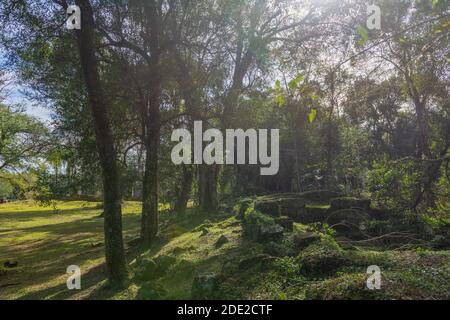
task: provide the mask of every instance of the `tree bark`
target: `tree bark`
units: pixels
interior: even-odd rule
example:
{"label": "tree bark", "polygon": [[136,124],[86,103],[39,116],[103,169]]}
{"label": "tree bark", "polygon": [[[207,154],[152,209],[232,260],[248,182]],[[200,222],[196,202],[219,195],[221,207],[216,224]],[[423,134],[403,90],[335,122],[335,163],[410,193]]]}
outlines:
{"label": "tree bark", "polygon": [[208,212],[212,211],[217,208],[218,203],[217,192],[217,183],[218,169],[218,165],[199,165],[199,202],[201,210]]}
{"label": "tree bark", "polygon": [[144,120],[144,135],[146,151],[146,157],[145,170],[143,182],[143,200],[141,226],[141,238],[145,246],[151,245],[155,238],[159,230],[158,207],[158,157],[160,142],[160,105],[162,88],[161,85],[161,76],[160,57],[161,53],[160,42],[160,27],[161,23],[156,1],[148,1],[143,4],[144,13],[147,18],[146,23],[146,34],[149,35],[149,48],[150,53],[148,87],[149,89],[148,100],[143,107],[142,116]]}
{"label": "tree bark", "polygon": [[174,208],[176,213],[181,215],[185,214],[190,195],[193,179],[193,168],[190,166],[182,164],[183,177],[180,192],[175,204],[175,208]]}
{"label": "tree bark", "polygon": [[81,26],[81,30],[77,31],[78,45],[81,62],[94,124],[96,139],[97,150],[99,157],[102,170],[104,203],[104,223],[106,264],[108,279],[111,283],[121,285],[126,280],[127,274],[122,234],[121,194],[119,184],[119,174],[116,161],[117,157],[113,141],[113,135],[108,113],[108,105],[104,96],[102,85],[100,79],[97,60],[95,56],[94,33],[94,20],[92,8],[89,0],[77,0],[76,3],[80,8],[82,13]]}

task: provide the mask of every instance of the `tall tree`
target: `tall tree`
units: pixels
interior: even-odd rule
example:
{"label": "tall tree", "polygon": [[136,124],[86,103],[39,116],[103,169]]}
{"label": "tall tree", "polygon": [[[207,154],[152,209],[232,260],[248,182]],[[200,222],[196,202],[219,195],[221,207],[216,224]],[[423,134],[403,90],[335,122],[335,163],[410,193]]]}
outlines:
{"label": "tall tree", "polygon": [[127,275],[122,233],[122,222],[120,180],[117,164],[117,158],[116,151],[114,147],[113,135],[108,110],[108,104],[104,94],[102,84],[100,78],[96,54],[95,35],[95,23],[91,3],[87,0],[77,0],[76,2],[82,11],[81,30],[77,30],[78,45],[81,62],[95,129],[97,148],[102,169],[103,181],[104,212],[105,254],[109,281],[114,284],[122,284],[126,279]]}

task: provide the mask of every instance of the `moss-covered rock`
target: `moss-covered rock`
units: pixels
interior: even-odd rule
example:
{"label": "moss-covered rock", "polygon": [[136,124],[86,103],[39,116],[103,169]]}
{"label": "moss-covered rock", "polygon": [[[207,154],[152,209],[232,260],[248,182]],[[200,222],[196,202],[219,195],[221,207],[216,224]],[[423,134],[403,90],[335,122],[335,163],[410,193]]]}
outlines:
{"label": "moss-covered rock", "polygon": [[235,205],[234,210],[233,210],[237,219],[242,220],[244,217],[245,213],[250,206],[253,205],[254,200],[250,198],[246,198],[241,200]]}
{"label": "moss-covered rock", "polygon": [[284,228],[286,231],[291,232],[293,231],[294,226],[294,222],[291,218],[287,217],[280,217],[275,219],[275,223],[276,223]]}
{"label": "moss-covered rock", "polygon": [[138,258],[135,265],[135,279],[139,281],[148,281],[156,279],[165,275],[168,271],[178,260],[174,257],[166,255],[160,255],[160,256],[153,258],[146,256]]}
{"label": "moss-covered rock", "polygon": [[282,239],[284,229],[280,225],[276,224],[274,219],[266,215],[262,214],[257,211],[252,211],[246,215],[243,221],[243,234],[244,238],[262,243],[267,242],[273,241],[277,241]]}
{"label": "moss-covered rock", "polygon": [[303,216],[299,217],[298,222],[305,224],[316,223],[325,221],[330,211],[329,206],[306,206],[305,213]]}
{"label": "moss-covered rock", "polygon": [[258,267],[262,267],[266,268],[273,262],[274,258],[269,255],[265,254],[258,254],[242,259],[239,263],[239,269],[242,270],[247,270],[251,268]]}
{"label": "moss-covered rock", "polygon": [[292,236],[292,241],[296,250],[298,252],[306,248],[310,245],[316,242],[320,242],[321,238],[320,234],[315,233],[311,232],[302,232],[298,231],[300,232],[295,232]]}
{"label": "moss-covered rock", "polygon": [[332,198],[330,201],[331,207],[331,212],[346,209],[358,209],[368,213],[370,212],[371,200],[369,199],[361,199],[350,197],[340,197],[336,198]]}
{"label": "moss-covered rock", "polygon": [[345,257],[341,248],[337,244],[326,241],[320,241],[309,246],[303,251],[302,251],[298,257],[298,261],[301,266],[301,273],[306,276],[313,277],[328,276],[333,274],[338,270],[346,265],[348,261]]}
{"label": "moss-covered rock", "polygon": [[158,267],[156,263],[152,258],[148,257],[144,257],[144,258],[138,260],[137,263],[135,270],[135,278],[139,281],[149,281],[155,279],[161,275],[162,274],[158,274]]}
{"label": "moss-covered rock", "polygon": [[220,248],[224,245],[229,242],[229,240],[225,235],[221,235],[217,241],[216,240],[215,247],[216,249]]}
{"label": "moss-covered rock", "polygon": [[304,213],[306,204],[305,200],[301,198],[287,197],[279,196],[281,197],[269,197],[271,198],[264,197],[257,200],[255,204],[255,209],[263,213],[274,217],[287,216],[292,218],[296,217],[300,213]]}
{"label": "moss-covered rock", "polygon": [[191,294],[191,298],[195,300],[208,300],[213,299],[216,297],[219,286],[219,280],[217,274],[212,273],[205,274],[199,275],[195,277],[192,285]]}

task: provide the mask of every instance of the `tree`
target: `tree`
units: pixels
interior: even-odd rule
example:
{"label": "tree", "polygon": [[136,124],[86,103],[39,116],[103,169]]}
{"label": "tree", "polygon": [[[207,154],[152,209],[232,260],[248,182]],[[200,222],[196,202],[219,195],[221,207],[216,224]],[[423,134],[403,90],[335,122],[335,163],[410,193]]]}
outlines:
{"label": "tree", "polygon": [[78,43],[80,58],[89,99],[96,136],[97,148],[102,169],[103,182],[104,210],[105,254],[108,273],[108,278],[111,283],[121,285],[125,280],[127,275],[125,257],[122,234],[122,222],[120,180],[117,164],[117,158],[109,116],[107,101],[104,96],[103,89],[99,74],[98,65],[95,49],[95,23],[92,8],[89,0],[77,0],[76,2],[83,13],[83,18],[81,24],[81,30],[77,30]]}
{"label": "tree", "polygon": [[42,156],[50,144],[49,133],[43,124],[34,118],[27,115],[20,111],[15,111],[5,105],[0,105],[0,170],[19,170],[31,165],[33,161]]}

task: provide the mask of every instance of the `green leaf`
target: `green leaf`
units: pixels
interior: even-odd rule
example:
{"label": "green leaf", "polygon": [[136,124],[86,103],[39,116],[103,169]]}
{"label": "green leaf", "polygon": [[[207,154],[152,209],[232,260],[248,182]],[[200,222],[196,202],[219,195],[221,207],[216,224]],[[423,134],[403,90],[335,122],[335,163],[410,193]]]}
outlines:
{"label": "green leaf", "polygon": [[308,119],[309,117],[309,122],[312,123],[315,121],[317,113],[317,110],[316,109],[312,109],[310,113]]}
{"label": "green leaf", "polygon": [[357,28],[357,31],[361,38],[358,42],[358,43],[360,46],[364,46],[365,44],[369,39],[369,34],[367,29],[362,26],[359,25]]}
{"label": "green leaf", "polygon": [[297,77],[288,83],[288,87],[293,90],[298,88],[299,84],[304,80],[304,77],[302,75],[298,75]]}
{"label": "green leaf", "polygon": [[281,107],[285,104],[285,100],[282,94],[277,94],[275,97],[275,103],[280,107]]}
{"label": "green leaf", "polygon": [[280,80],[276,80],[275,85],[275,89],[281,89],[281,81]]}

